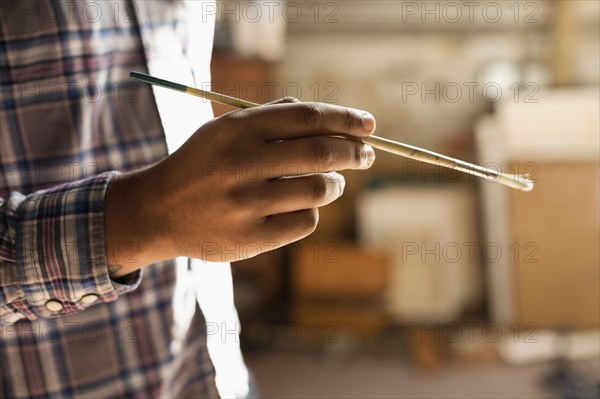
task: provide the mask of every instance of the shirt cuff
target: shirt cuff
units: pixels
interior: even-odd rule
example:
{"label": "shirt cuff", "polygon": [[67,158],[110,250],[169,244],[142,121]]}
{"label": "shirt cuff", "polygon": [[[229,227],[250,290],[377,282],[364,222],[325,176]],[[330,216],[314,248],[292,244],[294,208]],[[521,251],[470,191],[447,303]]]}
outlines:
{"label": "shirt cuff", "polygon": [[72,314],[84,310],[94,304],[114,301],[120,295],[133,290],[140,284],[142,276],[141,270],[114,281],[109,277],[105,248],[104,217],[104,200],[108,184],[116,172],[109,172],[90,178],[30,194],[18,209],[17,236],[17,266],[22,290],[27,303],[20,313],[31,320],[41,317],[45,318]]}

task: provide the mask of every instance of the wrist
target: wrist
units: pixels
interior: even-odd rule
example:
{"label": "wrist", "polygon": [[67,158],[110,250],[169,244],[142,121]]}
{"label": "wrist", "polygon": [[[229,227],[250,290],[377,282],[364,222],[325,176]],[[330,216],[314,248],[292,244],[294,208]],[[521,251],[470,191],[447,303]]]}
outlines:
{"label": "wrist", "polygon": [[112,178],[107,189],[105,200],[105,241],[106,257],[109,273],[113,277],[118,277],[126,275],[154,262],[171,257],[165,244],[166,240],[161,236],[162,229],[158,228],[158,219],[152,194],[152,188],[148,186],[147,182],[153,179],[148,179],[149,169],[118,175]]}

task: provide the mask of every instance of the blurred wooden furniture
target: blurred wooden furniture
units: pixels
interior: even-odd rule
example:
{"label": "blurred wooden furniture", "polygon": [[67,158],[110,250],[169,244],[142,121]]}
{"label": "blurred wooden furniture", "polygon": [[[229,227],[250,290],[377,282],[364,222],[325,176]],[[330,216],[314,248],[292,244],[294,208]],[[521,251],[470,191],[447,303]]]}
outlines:
{"label": "blurred wooden furniture", "polygon": [[527,104],[508,102],[499,105],[496,117],[483,119],[477,129],[478,144],[482,163],[492,160],[499,161],[501,166],[520,173],[530,173],[538,183],[531,193],[521,193],[505,189],[489,183],[482,183],[482,197],[487,240],[497,242],[505,255],[497,262],[487,264],[490,291],[490,309],[494,321],[523,328],[530,326],[567,331],[600,327],[600,217],[599,131],[600,107],[597,89],[546,91],[539,94],[539,102]]}
{"label": "blurred wooden furniture", "polygon": [[374,337],[387,325],[383,304],[383,297],[388,278],[388,258],[383,254],[347,242],[333,241],[314,241],[306,240],[297,246],[291,257],[293,299],[290,320],[301,325],[315,325],[323,327],[331,326],[337,331],[349,332],[361,337]]}

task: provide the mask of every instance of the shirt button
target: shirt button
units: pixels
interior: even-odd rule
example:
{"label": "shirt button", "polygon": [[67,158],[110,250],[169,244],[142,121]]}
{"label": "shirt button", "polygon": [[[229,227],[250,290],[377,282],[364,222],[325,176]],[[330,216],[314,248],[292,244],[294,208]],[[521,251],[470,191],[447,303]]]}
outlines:
{"label": "shirt button", "polygon": [[88,305],[93,303],[97,301],[99,296],[97,294],[91,293],[83,296],[80,300],[82,303]]}
{"label": "shirt button", "polygon": [[63,310],[64,308],[63,304],[58,300],[54,299],[52,299],[47,301],[45,305],[46,309],[52,312],[59,312]]}

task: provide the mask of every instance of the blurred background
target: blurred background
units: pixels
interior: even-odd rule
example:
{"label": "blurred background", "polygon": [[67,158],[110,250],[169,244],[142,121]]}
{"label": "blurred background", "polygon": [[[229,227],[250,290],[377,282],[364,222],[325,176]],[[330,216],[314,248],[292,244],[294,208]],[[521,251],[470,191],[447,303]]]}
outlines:
{"label": "blurred background", "polygon": [[[345,173],[347,184],[343,198],[321,210],[319,228],[309,239],[234,265],[235,295],[242,325],[242,346],[262,397],[391,397],[600,398],[600,273],[599,158],[600,8],[598,1],[251,1],[220,1],[207,12],[215,13],[218,20],[213,58],[213,90],[261,103],[288,96],[369,110],[379,122],[376,134],[511,173],[528,174],[537,184],[531,193],[518,192],[480,179],[380,152],[372,170]],[[215,104],[216,114],[231,110]]]}

